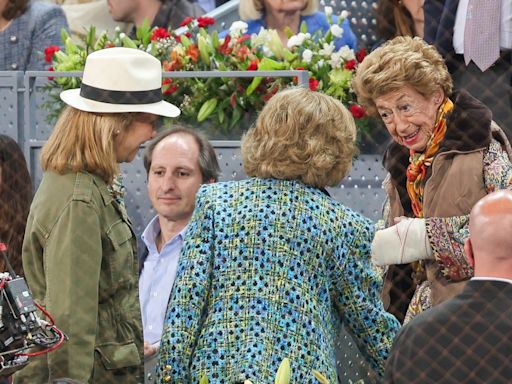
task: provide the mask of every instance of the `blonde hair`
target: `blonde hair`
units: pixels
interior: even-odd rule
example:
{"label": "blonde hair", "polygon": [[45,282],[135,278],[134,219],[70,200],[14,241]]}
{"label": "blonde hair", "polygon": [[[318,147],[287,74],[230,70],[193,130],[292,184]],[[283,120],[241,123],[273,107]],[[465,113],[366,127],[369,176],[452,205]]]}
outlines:
{"label": "blonde hair", "polygon": [[[264,14],[265,9],[264,0],[240,0],[239,5],[239,15],[241,19],[245,21],[250,20],[257,20],[261,18]],[[305,8],[301,11],[301,15],[309,15],[314,13],[318,11],[319,5],[318,0],[306,0],[306,4]]]}
{"label": "blonde hair", "polygon": [[129,127],[136,118],[137,113],[111,113],[105,114],[85,112],[68,106],[60,116],[48,140],[42,149],[41,158],[41,166],[44,171],[51,171],[62,174],[68,171],[78,172],[86,171],[101,177],[106,183],[110,184],[115,175],[120,171],[115,152],[115,142],[122,140]]}
{"label": "blonde hair", "polygon": [[340,101],[324,94],[303,88],[292,88],[281,91],[271,98],[260,113],[256,122],[242,138],[241,149],[244,171],[251,177],[299,180],[306,184],[318,187],[337,185],[350,170],[355,152],[356,129],[353,117]]}
{"label": "blonde hair", "polygon": [[425,97],[431,97],[440,87],[444,92],[445,96],[450,96],[453,88],[453,82],[443,58],[433,46],[428,44],[422,39],[418,37],[400,36],[389,41],[369,54],[358,67],[352,82],[352,86],[358,97],[358,101],[374,116],[378,116],[374,100],[378,97],[406,86],[410,86]]}

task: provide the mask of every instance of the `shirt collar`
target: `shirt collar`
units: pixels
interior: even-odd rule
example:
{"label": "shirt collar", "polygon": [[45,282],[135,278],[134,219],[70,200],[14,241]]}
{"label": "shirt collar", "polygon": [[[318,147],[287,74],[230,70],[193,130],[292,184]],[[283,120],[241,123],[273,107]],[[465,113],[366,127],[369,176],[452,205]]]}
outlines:
{"label": "shirt collar", "polygon": [[[156,237],[161,231],[161,229],[158,215],[156,215],[148,224],[142,234],[141,238],[145,244],[148,250],[156,249],[155,241]],[[177,238],[184,239],[186,232],[188,228],[188,223],[181,231],[170,240],[171,241]]]}

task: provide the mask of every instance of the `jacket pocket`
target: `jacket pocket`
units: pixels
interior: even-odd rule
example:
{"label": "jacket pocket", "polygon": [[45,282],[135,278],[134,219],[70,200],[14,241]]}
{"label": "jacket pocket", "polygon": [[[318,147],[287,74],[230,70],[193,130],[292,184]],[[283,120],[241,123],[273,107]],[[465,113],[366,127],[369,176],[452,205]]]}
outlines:
{"label": "jacket pocket", "polygon": [[112,282],[118,286],[123,284],[126,280],[131,278],[132,274],[132,268],[134,261],[134,250],[132,246],[132,240],[134,236],[129,226],[125,222],[120,220],[114,223],[107,232],[107,235],[110,240],[113,249],[112,254],[108,256],[110,266]]}
{"label": "jacket pocket", "polygon": [[115,251],[124,246],[126,242],[128,242],[128,246],[132,247],[129,241],[133,236],[132,232],[129,226],[125,222],[121,221],[118,221],[112,225],[108,230],[107,235],[109,238]]}
{"label": "jacket pocket", "polygon": [[124,343],[115,343],[111,342],[96,346],[95,349],[99,354],[105,369],[112,370],[142,365],[142,362],[136,345],[134,342]]}

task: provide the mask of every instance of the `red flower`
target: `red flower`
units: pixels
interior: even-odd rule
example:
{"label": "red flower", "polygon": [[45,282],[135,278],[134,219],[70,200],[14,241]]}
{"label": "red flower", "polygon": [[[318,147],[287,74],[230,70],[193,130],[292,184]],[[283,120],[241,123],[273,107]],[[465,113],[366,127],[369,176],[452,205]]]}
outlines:
{"label": "red flower", "polygon": [[263,99],[265,103],[269,101],[279,90],[279,89],[278,85],[274,85],[268,92],[268,93],[263,96],[262,99]]}
{"label": "red flower", "polygon": [[[54,71],[53,65],[52,67],[51,65],[48,69],[48,71]],[[54,81],[54,77],[48,77],[48,80],[52,81],[53,79]]]}
{"label": "red flower", "polygon": [[180,24],[179,26],[182,27],[186,26],[191,23],[194,19],[195,18],[190,17],[186,17]]}
{"label": "red flower", "polygon": [[203,28],[208,26],[210,25],[214,25],[215,23],[215,19],[211,17],[206,16],[202,16],[197,18],[198,26],[199,28]]}
{"label": "red flower", "polygon": [[[296,76],[293,77],[293,81],[296,85],[298,82],[298,77]],[[295,68],[295,70],[304,70],[306,69],[302,67],[299,67]]]}
{"label": "red flower", "polygon": [[231,54],[232,50],[232,48],[229,48],[229,44],[231,39],[230,35],[228,35],[224,38],[224,42],[220,45],[218,49],[220,53],[226,56]]}
{"label": "red flower", "polygon": [[344,68],[348,70],[354,70],[356,66],[357,63],[355,59],[354,61],[353,59],[348,61],[344,64]]}
{"label": "red flower", "polygon": [[108,40],[105,44],[105,48],[111,48],[115,47],[115,44],[113,42],[109,41]]}
{"label": "red flower", "polygon": [[234,91],[230,97],[230,99],[229,103],[232,109],[233,108],[234,108],[236,104],[236,94]]}
{"label": "red flower", "polygon": [[258,68],[258,60],[254,60],[250,62],[248,67],[247,68],[248,71],[257,70]]}
{"label": "red flower", "polygon": [[154,30],[150,38],[151,41],[163,39],[170,37],[170,35],[166,28],[159,27]]}
{"label": "red flower", "polygon": [[310,90],[315,91],[317,91],[319,83],[320,82],[316,79],[312,77],[309,80],[309,86]]}
{"label": "red flower", "polygon": [[349,107],[350,111],[355,119],[359,119],[367,115],[367,113],[365,109],[360,105],[356,104],[354,104]]}
{"label": "red flower", "polygon": [[356,57],[358,62],[362,62],[364,59],[366,55],[366,50],[367,49],[363,48],[356,53]]}
{"label": "red flower", "polygon": [[181,37],[177,35],[178,36],[174,36],[174,38],[176,41],[176,42],[180,43],[181,41]]}
{"label": "red flower", "polygon": [[54,55],[57,51],[60,51],[60,47],[58,46],[50,46],[46,48],[45,48],[44,52],[45,56],[45,60],[47,63],[51,63]]}
{"label": "red flower", "polygon": [[162,83],[162,93],[165,94],[169,95],[175,93],[178,88],[179,87],[173,84],[172,83],[172,79],[166,78],[165,78]]}
{"label": "red flower", "polygon": [[187,38],[191,38],[192,34],[188,31],[184,33],[184,37],[185,35]]}
{"label": "red flower", "polygon": [[244,35],[239,37],[237,41],[239,45],[243,43],[251,38],[251,36],[247,34]]}

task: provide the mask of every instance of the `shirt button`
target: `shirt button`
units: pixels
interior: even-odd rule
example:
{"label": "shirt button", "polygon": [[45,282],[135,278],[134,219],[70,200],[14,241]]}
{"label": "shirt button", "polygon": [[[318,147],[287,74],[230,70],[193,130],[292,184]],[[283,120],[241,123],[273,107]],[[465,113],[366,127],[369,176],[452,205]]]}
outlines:
{"label": "shirt button", "polygon": [[150,324],[148,327],[149,330],[152,330],[153,328],[152,324],[151,326]]}
{"label": "shirt button", "polygon": [[172,366],[170,365],[166,365],[165,367],[165,371],[171,371],[172,370]]}
{"label": "shirt button", "polygon": [[171,376],[167,375],[163,377],[165,383],[166,382],[170,382],[171,380]]}
{"label": "shirt button", "polygon": [[10,37],[10,42],[12,43],[16,43],[18,39],[17,40],[17,36],[13,35],[11,36]]}
{"label": "shirt button", "polygon": [[156,292],[154,292],[153,295],[155,297],[159,294]]}
{"label": "shirt button", "polygon": [[12,65],[11,63],[11,68],[14,70],[18,69],[18,64],[17,63],[13,63]]}

